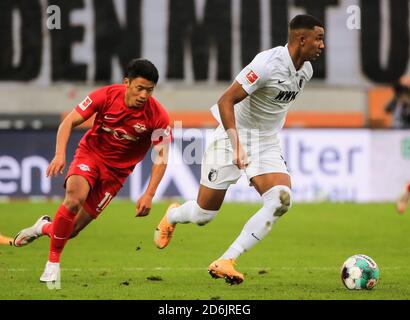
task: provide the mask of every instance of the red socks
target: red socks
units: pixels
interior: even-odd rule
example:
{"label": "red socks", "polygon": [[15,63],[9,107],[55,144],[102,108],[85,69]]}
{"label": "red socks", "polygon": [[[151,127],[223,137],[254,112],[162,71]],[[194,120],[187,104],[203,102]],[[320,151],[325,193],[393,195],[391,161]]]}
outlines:
{"label": "red socks", "polygon": [[52,233],[52,227],[53,223],[46,223],[42,228],[41,233],[44,235],[48,235],[51,239]]}
{"label": "red socks", "polygon": [[74,227],[75,213],[69,211],[62,203],[57,211],[52,224],[48,224],[43,227],[43,233],[48,234],[51,239],[50,243],[49,260],[51,262],[60,262],[60,256],[66,243],[70,237]]}

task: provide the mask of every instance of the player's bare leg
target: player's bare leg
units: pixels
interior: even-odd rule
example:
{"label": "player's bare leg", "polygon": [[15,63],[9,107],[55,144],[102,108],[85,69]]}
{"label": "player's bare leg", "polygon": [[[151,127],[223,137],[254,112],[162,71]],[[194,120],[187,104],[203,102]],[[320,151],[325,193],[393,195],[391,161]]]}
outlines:
{"label": "player's bare leg", "polygon": [[[209,188],[203,185],[200,185],[199,191],[196,204],[194,201],[186,203],[187,207],[191,207],[191,210],[186,212],[182,211],[173,213],[175,214],[171,218],[171,222],[176,220],[180,223],[184,223],[191,222],[196,223],[199,225],[203,225],[211,221],[219,210],[223,202],[227,190],[223,189],[222,190]],[[243,275],[236,271],[233,267],[235,260],[228,260],[226,261],[216,261],[209,266],[208,271],[213,278],[223,278],[230,283],[237,281],[238,282],[243,279]]]}
{"label": "player's bare leg", "polygon": [[169,206],[164,216],[157,227],[154,234],[154,241],[157,247],[161,249],[165,248],[169,243],[171,239],[177,223],[185,224],[188,223],[193,223],[202,226],[210,222],[215,217],[223,202],[227,190],[212,189],[200,184],[197,201],[188,201],[181,205],[174,203]]}
{"label": "player's bare leg", "polygon": [[[213,189],[200,184],[197,201],[189,201],[180,206],[171,205],[166,214],[157,228],[155,240],[157,247],[162,248],[167,246],[172,236],[173,231],[177,223],[195,223],[199,225],[204,225],[212,220],[221,207],[227,190]],[[216,260],[209,266],[208,271],[213,278],[223,278],[229,283],[240,283],[243,279],[243,275],[238,272],[233,268],[235,261],[232,259]],[[171,234],[169,234],[169,230],[172,230]]]}
{"label": "player's bare leg", "polygon": [[86,210],[82,207],[75,217],[75,221],[73,230],[70,236],[70,240],[71,239],[77,236],[88,224],[94,220],[94,218],[89,214],[88,214]]}
{"label": "player's bare leg", "polygon": [[227,282],[231,284],[239,284],[244,280],[244,276],[234,269],[235,261],[243,252],[248,251],[257,243],[263,239],[268,234],[276,220],[286,213],[291,204],[290,181],[289,175],[281,173],[269,173],[252,178],[251,181],[255,188],[262,197],[263,203],[263,207],[251,217],[245,225],[241,233],[226,252],[217,260],[212,263],[208,268],[210,273],[213,277],[224,277]]}

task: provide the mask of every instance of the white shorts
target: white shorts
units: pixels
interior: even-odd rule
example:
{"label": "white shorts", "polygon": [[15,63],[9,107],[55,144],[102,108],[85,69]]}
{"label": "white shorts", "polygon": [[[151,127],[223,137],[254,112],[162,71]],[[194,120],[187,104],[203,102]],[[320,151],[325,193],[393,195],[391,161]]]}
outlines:
{"label": "white shorts", "polygon": [[231,184],[235,184],[241,176],[243,171],[246,175],[249,183],[253,177],[268,173],[282,173],[289,174],[278,139],[276,135],[266,136],[260,136],[258,130],[238,130],[240,142],[247,153],[249,164],[244,170],[240,170],[237,166],[232,163],[233,159],[232,155],[233,151],[229,138],[221,124],[215,131],[213,140],[207,147],[203,157],[201,169],[201,178],[200,183],[205,186],[214,189],[226,190]]}

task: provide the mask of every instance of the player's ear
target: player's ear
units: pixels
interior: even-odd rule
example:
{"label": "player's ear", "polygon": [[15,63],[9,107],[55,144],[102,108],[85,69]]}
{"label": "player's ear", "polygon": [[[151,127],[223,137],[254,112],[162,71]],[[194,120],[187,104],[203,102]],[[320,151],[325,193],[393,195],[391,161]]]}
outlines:
{"label": "player's ear", "polygon": [[306,42],[309,35],[309,33],[305,30],[303,29],[300,34],[299,41],[300,41],[300,45],[303,46],[304,46]]}
{"label": "player's ear", "polygon": [[125,77],[123,81],[124,84],[128,87],[130,83],[129,78]]}

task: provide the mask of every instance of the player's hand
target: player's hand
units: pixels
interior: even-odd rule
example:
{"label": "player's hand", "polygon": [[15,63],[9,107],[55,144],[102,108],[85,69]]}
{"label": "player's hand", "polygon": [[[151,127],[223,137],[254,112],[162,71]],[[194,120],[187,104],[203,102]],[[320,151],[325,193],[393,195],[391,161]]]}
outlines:
{"label": "player's hand", "polygon": [[247,155],[241,144],[238,144],[238,147],[233,149],[233,164],[234,164],[240,169],[244,169],[248,166],[249,162]]}
{"label": "player's hand", "polygon": [[137,201],[136,206],[136,217],[140,217],[147,216],[150,212],[151,207],[152,205],[152,201],[153,197],[150,195],[145,194]]}
{"label": "player's hand", "polygon": [[58,176],[58,174],[63,174],[64,169],[66,165],[66,161],[64,156],[56,155],[50,163],[47,169],[46,174],[47,177]]}

